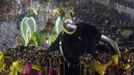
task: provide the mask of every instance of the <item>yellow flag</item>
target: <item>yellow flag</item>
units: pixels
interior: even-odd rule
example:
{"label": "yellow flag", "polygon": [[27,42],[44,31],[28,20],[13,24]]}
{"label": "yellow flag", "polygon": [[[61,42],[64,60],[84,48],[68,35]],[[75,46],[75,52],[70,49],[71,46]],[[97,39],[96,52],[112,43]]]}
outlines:
{"label": "yellow flag", "polygon": [[107,68],[108,67],[112,65],[114,65],[118,64],[119,56],[117,55],[113,55],[112,58],[108,63],[104,64],[103,64],[97,60],[93,60],[90,64],[89,67],[90,65],[91,70],[92,70],[99,73],[100,75],[104,75]]}
{"label": "yellow flag", "polygon": [[112,61],[107,62],[109,63],[103,64],[99,61],[98,60],[94,60],[90,63],[89,67],[90,65],[91,71],[93,71],[97,72],[101,75],[104,75],[107,68],[109,66],[112,64]]}
{"label": "yellow flag", "polygon": [[0,72],[4,71],[5,65],[4,58],[4,54],[1,50],[0,53]]}
{"label": "yellow flag", "polygon": [[117,65],[118,64],[119,56],[117,55],[113,55],[112,58],[112,63],[113,65]]}
{"label": "yellow flag", "polygon": [[32,68],[36,70],[41,70],[41,65],[39,64],[34,64],[33,63]]}
{"label": "yellow flag", "polygon": [[37,10],[33,8],[32,10],[35,15],[39,15],[38,14]]}
{"label": "yellow flag", "polygon": [[91,70],[92,70],[99,73],[100,75],[104,75],[105,73],[105,69],[106,69],[103,64],[102,64],[97,60],[93,60],[90,65]]}
{"label": "yellow flag", "polygon": [[52,15],[55,16],[65,16],[65,13],[63,8],[56,8],[52,11]]}
{"label": "yellow flag", "polygon": [[123,69],[127,70],[131,68],[129,67],[131,67],[129,63],[125,64],[123,64]]}
{"label": "yellow flag", "polygon": [[21,73],[23,69],[23,62],[19,60],[18,60],[14,62],[13,62],[11,66],[10,67],[10,71],[9,75],[17,75],[18,71],[19,72]]}

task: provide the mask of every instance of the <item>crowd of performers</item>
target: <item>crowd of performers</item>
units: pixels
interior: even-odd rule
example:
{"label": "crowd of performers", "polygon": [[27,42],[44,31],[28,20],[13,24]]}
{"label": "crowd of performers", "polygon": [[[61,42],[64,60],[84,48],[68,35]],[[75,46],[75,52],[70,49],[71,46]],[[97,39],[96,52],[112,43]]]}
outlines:
{"label": "crowd of performers", "polygon": [[[34,33],[34,38],[31,39],[31,41],[38,41],[38,42],[37,46],[42,45],[45,47],[45,51],[44,49],[40,50],[37,49],[39,48],[31,47],[17,47],[13,49],[9,49],[9,54],[8,51],[6,53],[0,52],[0,74],[5,75],[57,75],[133,75],[134,73],[134,67],[133,69],[134,61],[134,50],[126,47],[122,48],[122,52],[121,53],[120,49],[115,41],[104,35],[91,23],[87,23],[79,21],[70,13],[71,15],[71,19],[68,19],[64,20],[63,15],[64,17],[65,13],[63,13],[62,9],[58,8],[53,12],[52,16],[48,20],[46,24],[44,29],[40,31]],[[14,61],[11,63],[4,63],[7,62],[12,61],[11,59],[6,56],[10,56],[12,54]],[[55,24],[55,18],[52,17],[56,15],[58,14],[57,20],[59,23]],[[17,58],[16,56],[21,57],[23,56],[23,59],[27,59],[23,61],[22,62],[22,58],[18,59]],[[57,25],[59,28],[58,24],[62,24],[60,29],[56,28]],[[35,50],[31,56],[30,51],[30,49],[34,51],[35,48]],[[15,56],[15,51],[18,51]],[[22,56],[21,56],[21,52],[23,53]],[[24,57],[25,53],[27,55]],[[19,55],[18,53],[19,51],[20,53]],[[40,55],[39,57],[38,59],[38,55]],[[24,49],[22,50],[19,49]],[[14,53],[11,52],[13,51]],[[28,55],[29,57],[26,56]],[[6,58],[7,60],[4,59]]]}

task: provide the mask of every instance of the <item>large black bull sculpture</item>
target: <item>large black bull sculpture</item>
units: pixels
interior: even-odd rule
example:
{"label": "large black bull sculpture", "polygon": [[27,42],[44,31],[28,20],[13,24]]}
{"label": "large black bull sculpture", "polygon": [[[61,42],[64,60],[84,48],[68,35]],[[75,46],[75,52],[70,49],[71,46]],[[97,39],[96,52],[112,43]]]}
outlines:
{"label": "large black bull sculpture", "polygon": [[72,34],[68,34],[64,32],[64,31],[60,33],[60,34],[54,42],[48,49],[48,51],[51,51],[60,50],[61,55],[64,57],[64,60],[72,64],[76,64],[79,63],[79,57],[86,53],[89,53],[95,57],[96,56],[95,51],[96,42],[97,43],[99,42],[97,41],[103,40],[108,43],[112,45],[115,49],[116,48],[118,54],[119,52],[117,48],[117,45],[113,43],[115,42],[109,42],[109,39],[106,37],[101,35],[101,34],[95,27],[88,24],[83,23],[79,23],[75,25],[77,26],[77,27],[75,32]]}

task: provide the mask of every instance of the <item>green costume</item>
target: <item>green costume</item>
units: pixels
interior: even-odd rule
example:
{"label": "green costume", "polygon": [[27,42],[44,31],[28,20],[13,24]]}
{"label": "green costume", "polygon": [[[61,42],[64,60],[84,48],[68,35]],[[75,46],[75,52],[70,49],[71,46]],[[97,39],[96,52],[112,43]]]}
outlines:
{"label": "green costume", "polygon": [[[32,36],[32,40],[37,48],[39,46],[42,44],[45,44],[46,34],[46,32],[43,28],[43,30],[35,32]],[[49,34],[49,45],[55,41],[56,37],[56,35],[54,31],[51,32],[47,34]]]}

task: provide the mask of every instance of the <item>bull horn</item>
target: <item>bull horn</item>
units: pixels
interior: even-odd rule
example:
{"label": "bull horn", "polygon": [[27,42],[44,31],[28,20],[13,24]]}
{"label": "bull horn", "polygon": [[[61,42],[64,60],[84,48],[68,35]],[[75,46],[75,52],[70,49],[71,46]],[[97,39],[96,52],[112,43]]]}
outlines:
{"label": "bull horn", "polygon": [[101,35],[100,41],[106,42],[107,43],[112,46],[112,47],[116,52],[119,56],[119,58],[121,58],[121,54],[120,53],[119,48],[116,42],[104,35]]}

